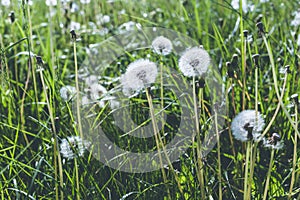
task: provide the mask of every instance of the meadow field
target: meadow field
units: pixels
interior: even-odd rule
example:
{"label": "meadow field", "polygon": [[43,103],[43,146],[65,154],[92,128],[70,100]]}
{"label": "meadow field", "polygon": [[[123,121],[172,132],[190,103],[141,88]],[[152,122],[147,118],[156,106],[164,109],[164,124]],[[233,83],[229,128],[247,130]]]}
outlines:
{"label": "meadow field", "polygon": [[299,146],[300,80],[300,3],[296,0],[151,0],[0,0],[0,200],[44,199],[159,200],[252,200],[300,200],[300,150]]}

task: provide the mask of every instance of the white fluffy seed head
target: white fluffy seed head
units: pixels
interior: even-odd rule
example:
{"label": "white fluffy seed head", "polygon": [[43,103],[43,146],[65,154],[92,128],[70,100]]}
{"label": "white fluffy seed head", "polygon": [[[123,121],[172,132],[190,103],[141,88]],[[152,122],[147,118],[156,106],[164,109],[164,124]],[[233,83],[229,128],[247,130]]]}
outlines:
{"label": "white fluffy seed head", "polygon": [[146,87],[150,86],[151,83],[154,83],[158,72],[156,64],[146,59],[139,59],[129,64],[125,74],[122,75],[120,79],[122,87],[123,87],[123,92],[126,96],[130,96],[134,92],[136,92]]}
{"label": "white fluffy seed head", "polygon": [[210,57],[208,53],[204,49],[197,47],[193,47],[193,48],[186,50],[182,56],[180,57],[178,65],[180,70],[184,75],[185,76],[190,77],[199,76],[203,76],[206,71],[207,73],[208,68],[210,64]]}
{"label": "white fluffy seed head", "polygon": [[71,159],[83,156],[83,155],[85,151],[90,145],[90,143],[81,139],[79,136],[72,136],[62,139],[62,141],[60,145],[60,152],[64,158]]}
{"label": "white fluffy seed head", "polygon": [[255,110],[245,110],[241,112],[233,119],[231,126],[232,132],[235,138],[243,142],[253,139],[254,141],[258,141],[259,136],[260,136],[265,124],[262,116],[258,111],[257,116]]}
{"label": "white fluffy seed head", "polygon": [[152,43],[152,47],[154,52],[160,55],[164,55],[165,56],[171,53],[172,51],[173,45],[172,47],[172,42],[167,38],[163,36],[159,36],[154,39]]}

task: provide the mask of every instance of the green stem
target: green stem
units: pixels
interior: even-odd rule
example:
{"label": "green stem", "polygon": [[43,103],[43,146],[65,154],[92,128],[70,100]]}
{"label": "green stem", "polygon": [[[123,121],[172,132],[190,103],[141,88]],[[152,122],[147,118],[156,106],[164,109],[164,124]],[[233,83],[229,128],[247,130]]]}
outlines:
{"label": "green stem", "polygon": [[[295,176],[297,161],[297,141],[298,139],[297,134],[295,134],[294,139],[294,145],[293,160],[292,173],[290,186],[289,190],[288,199],[291,199],[293,188],[295,181]],[[298,124],[298,107],[297,103],[299,102],[296,102],[295,105],[295,122],[297,126]]]}
{"label": "green stem", "polygon": [[[198,173],[197,173],[200,186],[201,195],[202,199],[205,199],[205,191],[204,180],[203,167],[202,158],[201,145],[200,132],[200,128],[198,110],[197,102],[196,91],[195,77],[193,75],[193,97],[194,107],[194,111],[195,117],[194,115],[195,121],[196,134],[197,142],[197,155]],[[200,89],[200,94],[202,91],[202,89]]]}
{"label": "green stem", "polygon": [[77,158],[74,158],[75,171],[76,181],[76,190],[77,188],[76,194],[77,200],[80,200],[80,194],[79,179],[79,175],[78,171]]}
{"label": "green stem", "polygon": [[76,103],[77,117],[79,133],[80,137],[83,139],[82,125],[81,122],[80,105],[80,92],[79,88],[78,73],[77,55],[76,48],[76,39],[74,39],[73,44],[74,57],[75,71],[75,78],[76,92],[76,96],[77,100]]}
{"label": "green stem", "polygon": [[281,97],[279,91],[278,87],[278,83],[276,73],[274,60],[272,52],[270,47],[269,40],[268,42],[263,32],[262,34],[263,40],[266,46],[268,53],[269,58],[271,63],[272,71],[274,82],[274,86],[278,100],[282,109],[284,112],[290,123],[294,129],[298,136],[299,138],[300,136],[300,134],[297,127],[296,126],[287,110],[284,105]]}
{"label": "green stem", "polygon": [[[39,70],[39,71],[43,89],[47,105],[49,112],[50,120],[52,125],[52,129],[54,136],[54,146],[53,150],[54,156],[55,176],[57,177],[57,165],[56,154],[58,159],[58,163],[60,182],[60,187],[63,188],[63,174],[61,158],[60,154],[58,150],[59,149],[58,144],[57,134],[55,124],[55,122],[51,105],[50,104],[49,99],[47,93],[46,87],[43,76],[42,69]],[[61,190],[61,200],[65,199],[64,198],[63,190]],[[56,186],[56,199],[58,199],[58,189]]]}
{"label": "green stem", "polygon": [[220,140],[219,136],[218,125],[217,120],[218,122],[218,118],[217,109],[215,112],[215,126],[217,138],[217,144],[218,160],[218,171],[219,187],[219,200],[222,200],[222,183],[221,166],[221,161],[220,144]]}
{"label": "green stem", "polygon": [[245,172],[244,187],[244,200],[248,200],[249,199],[248,196],[248,187],[251,187],[249,186],[248,185],[248,179],[249,165],[249,161],[251,146],[252,146],[251,141],[248,141],[247,144],[246,155],[245,168]]}
{"label": "green stem", "polygon": [[158,154],[160,162],[161,172],[162,170],[163,179],[167,189],[168,197],[170,200],[171,198],[171,196],[169,188],[167,184],[168,183],[166,175],[164,168],[163,163],[161,152],[160,144],[158,136],[159,132],[158,130],[156,121],[155,116],[152,99],[151,95],[149,93],[149,88],[146,88],[146,94],[149,106],[151,121],[152,119],[152,124],[155,138]]}
{"label": "green stem", "polygon": [[267,174],[267,178],[266,180],[264,193],[263,200],[266,200],[268,192],[269,186],[269,182],[272,169],[274,154],[274,149],[272,148],[270,160],[269,166]]}

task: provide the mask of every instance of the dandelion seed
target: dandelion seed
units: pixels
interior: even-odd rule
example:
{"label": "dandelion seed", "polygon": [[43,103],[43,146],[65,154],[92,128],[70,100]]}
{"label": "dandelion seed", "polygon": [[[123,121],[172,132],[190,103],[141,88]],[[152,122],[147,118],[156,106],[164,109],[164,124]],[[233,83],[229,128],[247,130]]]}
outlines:
{"label": "dandelion seed", "polygon": [[69,101],[70,100],[75,96],[76,92],[76,88],[72,86],[67,85],[67,86],[62,87],[60,90],[60,94],[61,98],[65,101]]}
{"label": "dandelion seed", "polygon": [[154,52],[160,55],[164,55],[165,56],[171,53],[172,49],[172,42],[167,38],[162,36],[158,36],[160,37],[155,38],[152,43],[152,47]]}
{"label": "dandelion seed", "polygon": [[78,136],[71,136],[64,139],[63,139],[60,145],[60,153],[61,153],[63,157],[70,159],[83,156],[84,153],[86,149],[90,146],[90,142],[83,140]]}
{"label": "dandelion seed", "polygon": [[283,143],[281,139],[281,136],[277,133],[273,133],[272,136],[266,139],[264,137],[263,143],[264,147],[269,148],[275,149],[277,150],[282,148],[283,147]]}
{"label": "dandelion seed", "polygon": [[252,140],[257,141],[259,137],[260,136],[265,124],[261,114],[258,112],[256,117],[255,110],[245,110],[238,114],[233,120],[231,126],[232,132],[235,138],[243,142],[245,141]]}
{"label": "dandelion seed", "polygon": [[139,59],[134,62],[130,63],[127,69],[125,74],[122,75],[120,80],[123,88],[123,93],[128,96],[130,96],[132,92],[136,92],[144,88],[149,86],[152,83],[154,83],[158,72],[157,71],[157,67],[155,63],[150,61],[146,59]]}
{"label": "dandelion seed", "polygon": [[207,71],[210,64],[210,57],[208,53],[204,49],[197,47],[193,47],[193,48],[186,50],[179,60],[179,68],[184,75],[190,77],[197,76],[201,76]]}

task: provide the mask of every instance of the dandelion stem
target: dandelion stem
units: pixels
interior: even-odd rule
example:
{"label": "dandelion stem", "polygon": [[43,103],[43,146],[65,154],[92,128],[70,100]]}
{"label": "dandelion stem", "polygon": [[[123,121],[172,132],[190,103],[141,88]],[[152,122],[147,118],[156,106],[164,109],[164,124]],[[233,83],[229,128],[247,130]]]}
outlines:
{"label": "dandelion stem", "polygon": [[248,171],[249,167],[249,161],[251,146],[252,146],[251,141],[249,141],[247,142],[246,155],[245,168],[245,172],[244,187],[244,200],[248,200],[249,199],[248,196],[248,187],[251,187],[248,184],[248,175],[249,169]]}
{"label": "dandelion stem", "polygon": [[[272,117],[266,128],[265,127],[264,131],[258,139],[258,141],[254,143],[253,152],[253,156],[252,156],[250,172],[250,177],[253,178],[254,171],[254,167],[256,162],[256,155],[258,143],[268,132],[272,125],[275,120],[280,108],[280,105],[279,102],[276,108],[275,112]],[[287,79],[287,72],[285,75],[284,82],[282,88],[283,88],[281,94],[281,98],[283,97],[285,90],[286,83]]]}
{"label": "dandelion stem", "polygon": [[[195,120],[195,124],[197,141],[197,153],[198,173],[197,173],[200,186],[201,195],[202,199],[205,199],[205,193],[204,182],[203,167],[202,158],[201,145],[199,119],[197,102],[196,91],[195,76],[193,76],[193,97],[194,107],[194,111],[195,117],[194,115]],[[200,88],[200,93],[202,92],[202,88]]]}
{"label": "dandelion stem", "polygon": [[[295,132],[294,140],[294,144],[293,161],[292,170],[291,181],[289,190],[288,199],[291,199],[293,187],[295,182],[295,176],[297,161],[297,142],[298,138],[296,133]],[[295,105],[295,121],[297,127],[298,125],[298,107],[297,103],[299,102],[296,102]]]}
{"label": "dandelion stem", "polygon": [[243,25],[243,9],[242,1],[240,1],[239,9],[240,17],[240,24],[241,46],[242,64],[242,71],[243,83],[242,100],[242,110],[245,110],[245,105],[246,81],[246,44],[244,40],[244,36],[243,31],[244,30]]}
{"label": "dandelion stem", "polygon": [[76,91],[76,95],[77,99],[76,100],[76,105],[77,113],[78,127],[80,136],[83,140],[82,126],[81,122],[80,105],[80,92],[79,88],[78,73],[77,55],[76,50],[76,39],[74,39],[73,44],[74,57],[75,71],[75,79]]}
{"label": "dandelion stem", "polygon": [[79,179],[79,175],[78,170],[77,159],[75,156],[74,161],[75,169],[76,183],[76,190],[77,188],[76,194],[77,200],[80,200],[80,194]]}
{"label": "dandelion stem", "polygon": [[264,193],[263,198],[263,200],[266,200],[267,198],[268,191],[269,187],[269,183],[272,167],[273,164],[274,152],[275,151],[272,147],[270,161],[268,170],[267,174],[267,178],[266,180]]}
{"label": "dandelion stem", "polygon": [[167,179],[163,164],[162,158],[160,145],[159,138],[158,134],[159,134],[155,117],[155,115],[152,100],[152,98],[149,92],[149,88],[146,89],[146,94],[149,106],[150,114],[152,122],[153,129],[156,143],[158,154],[160,162],[160,165],[163,177],[164,182],[166,186],[169,199],[171,199],[171,196],[169,188],[167,184]]}
{"label": "dandelion stem", "polygon": [[215,129],[217,137],[217,144],[218,160],[218,170],[219,192],[219,200],[222,200],[222,183],[221,166],[221,161],[220,144],[220,140],[219,136],[218,125],[217,120],[218,122],[218,116],[217,109],[215,109]]}
{"label": "dandelion stem", "polygon": [[271,50],[269,41],[267,41],[267,40],[264,33],[262,33],[263,40],[266,46],[272,69],[272,71],[274,82],[274,86],[278,100],[282,109],[298,136],[299,138],[300,136],[300,134],[297,127],[296,126],[287,110],[286,109],[284,105],[281,97],[279,91],[278,87],[278,83],[276,73],[274,60],[273,55]]}
{"label": "dandelion stem", "polygon": [[[161,106],[162,113],[161,117],[162,121],[162,132],[164,136],[164,128],[165,124],[164,115],[164,87],[163,83],[164,85],[163,80],[163,64],[164,63],[160,62],[160,82],[161,80],[160,90]],[[162,60],[162,57],[161,58]]]}
{"label": "dandelion stem", "polygon": [[[257,143],[256,141],[253,148],[251,148],[250,163],[250,167],[249,184],[248,190],[247,192],[250,199],[251,193],[251,189],[253,177],[255,164],[256,158],[256,154],[258,141]],[[258,123],[258,89],[258,66],[256,66],[255,69],[255,120],[256,126]]]}

